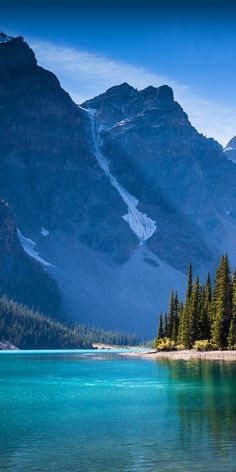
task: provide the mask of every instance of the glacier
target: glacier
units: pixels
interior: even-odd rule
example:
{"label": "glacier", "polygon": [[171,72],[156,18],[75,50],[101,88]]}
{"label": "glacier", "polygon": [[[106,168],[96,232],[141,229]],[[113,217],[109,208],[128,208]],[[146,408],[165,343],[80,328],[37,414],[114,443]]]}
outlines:
{"label": "glacier", "polygon": [[143,213],[137,209],[139,202],[137,198],[129,193],[117,180],[112,174],[110,170],[106,159],[103,154],[101,150],[102,144],[101,131],[104,127],[98,127],[96,123],[96,109],[86,109],[87,113],[88,112],[91,124],[91,129],[94,148],[94,153],[98,163],[100,167],[108,178],[111,184],[117,191],[127,206],[128,210],[128,214],[121,216],[129,225],[131,230],[135,233],[139,240],[141,245],[148,239],[153,235],[157,228],[156,222]]}

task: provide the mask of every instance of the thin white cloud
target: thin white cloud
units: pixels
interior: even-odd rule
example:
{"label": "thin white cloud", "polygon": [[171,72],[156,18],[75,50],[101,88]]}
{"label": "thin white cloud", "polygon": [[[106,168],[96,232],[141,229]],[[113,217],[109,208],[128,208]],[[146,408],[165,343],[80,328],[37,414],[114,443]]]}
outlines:
{"label": "thin white cloud", "polygon": [[136,66],[120,61],[116,61],[94,53],[83,51],[69,47],[59,46],[50,42],[29,40],[30,45],[35,52],[39,64],[55,73],[63,86],[77,103],[81,103],[85,100],[93,97],[103,92],[113,85],[117,85],[123,82],[127,82],[135,88],[140,89],[147,87],[149,85],[158,86],[162,84],[169,84],[174,90],[175,98],[181,105],[188,115],[191,122],[198,130],[209,137],[213,137],[224,145],[236,134],[236,107],[228,107],[223,104],[210,101],[201,97],[188,86],[177,82],[170,78],[153,73],[142,67]]}

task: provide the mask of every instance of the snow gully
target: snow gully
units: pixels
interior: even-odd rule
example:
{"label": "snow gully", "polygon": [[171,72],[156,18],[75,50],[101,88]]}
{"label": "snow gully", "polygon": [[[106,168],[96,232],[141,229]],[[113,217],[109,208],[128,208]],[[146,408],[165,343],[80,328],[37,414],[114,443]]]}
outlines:
{"label": "snow gully", "polygon": [[157,227],[156,222],[140,211],[137,208],[139,202],[136,197],[130,194],[125,188],[121,186],[117,180],[110,171],[109,166],[101,150],[102,144],[102,139],[100,134],[100,130],[97,125],[95,117],[96,117],[96,110],[92,109],[87,109],[90,118],[92,135],[94,148],[94,153],[96,158],[99,165],[106,175],[110,181],[111,185],[115,188],[123,200],[126,204],[128,208],[128,213],[122,217],[129,225],[131,230],[134,232],[139,239],[140,245],[142,244],[153,235]]}

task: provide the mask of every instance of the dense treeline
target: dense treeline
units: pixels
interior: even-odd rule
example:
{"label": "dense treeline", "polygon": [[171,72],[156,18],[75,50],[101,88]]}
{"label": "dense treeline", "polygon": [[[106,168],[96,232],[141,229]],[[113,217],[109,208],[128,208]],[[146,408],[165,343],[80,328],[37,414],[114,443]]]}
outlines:
{"label": "dense treeline", "polygon": [[236,267],[233,276],[231,274],[228,256],[224,255],[221,259],[216,271],[214,287],[212,287],[210,274],[208,274],[205,284],[201,284],[198,275],[193,282],[192,265],[189,266],[186,296],[184,303],[180,300],[177,293],[172,292],[171,294],[168,313],[160,316],[157,340],[168,338],[174,343],[181,345],[188,349],[193,347],[196,341],[204,340],[208,340],[208,346],[217,349],[226,349],[224,348],[236,349]]}
{"label": "dense treeline", "polygon": [[56,281],[31,258],[26,254],[15,260],[11,265],[11,270],[9,270],[9,260],[3,261],[4,257],[1,253],[0,262],[1,269],[0,272],[0,296],[5,296],[19,303],[27,306],[34,311],[39,311],[47,315],[53,314],[58,319],[62,316],[61,311],[61,306],[62,302],[60,293]]}
{"label": "dense treeline", "polygon": [[0,340],[5,340],[14,345],[22,349],[29,349],[77,348],[87,348],[91,347],[93,342],[100,342],[109,344],[124,345],[133,345],[138,343],[136,336],[123,333],[106,331],[95,327],[87,327],[81,324],[70,326],[46,317],[39,312],[35,312],[24,306],[10,300],[4,296],[0,298]]}
{"label": "dense treeline", "polygon": [[117,331],[108,331],[98,327],[94,326],[90,326],[86,327],[82,325],[79,325],[80,327],[83,326],[86,331],[86,341],[90,343],[97,343],[114,345],[119,346],[135,346],[140,344],[140,341],[136,334],[131,334],[123,332]]}

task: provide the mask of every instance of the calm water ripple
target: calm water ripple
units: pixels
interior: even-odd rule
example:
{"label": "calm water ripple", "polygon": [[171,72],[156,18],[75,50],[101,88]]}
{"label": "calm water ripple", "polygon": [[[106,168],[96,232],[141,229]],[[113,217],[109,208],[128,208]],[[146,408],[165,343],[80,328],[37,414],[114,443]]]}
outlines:
{"label": "calm water ripple", "polygon": [[120,357],[117,352],[76,352],[0,353],[0,359],[0,472],[15,472],[185,472],[194,471],[235,472],[236,468],[236,364],[200,361],[161,361],[156,362]]}

